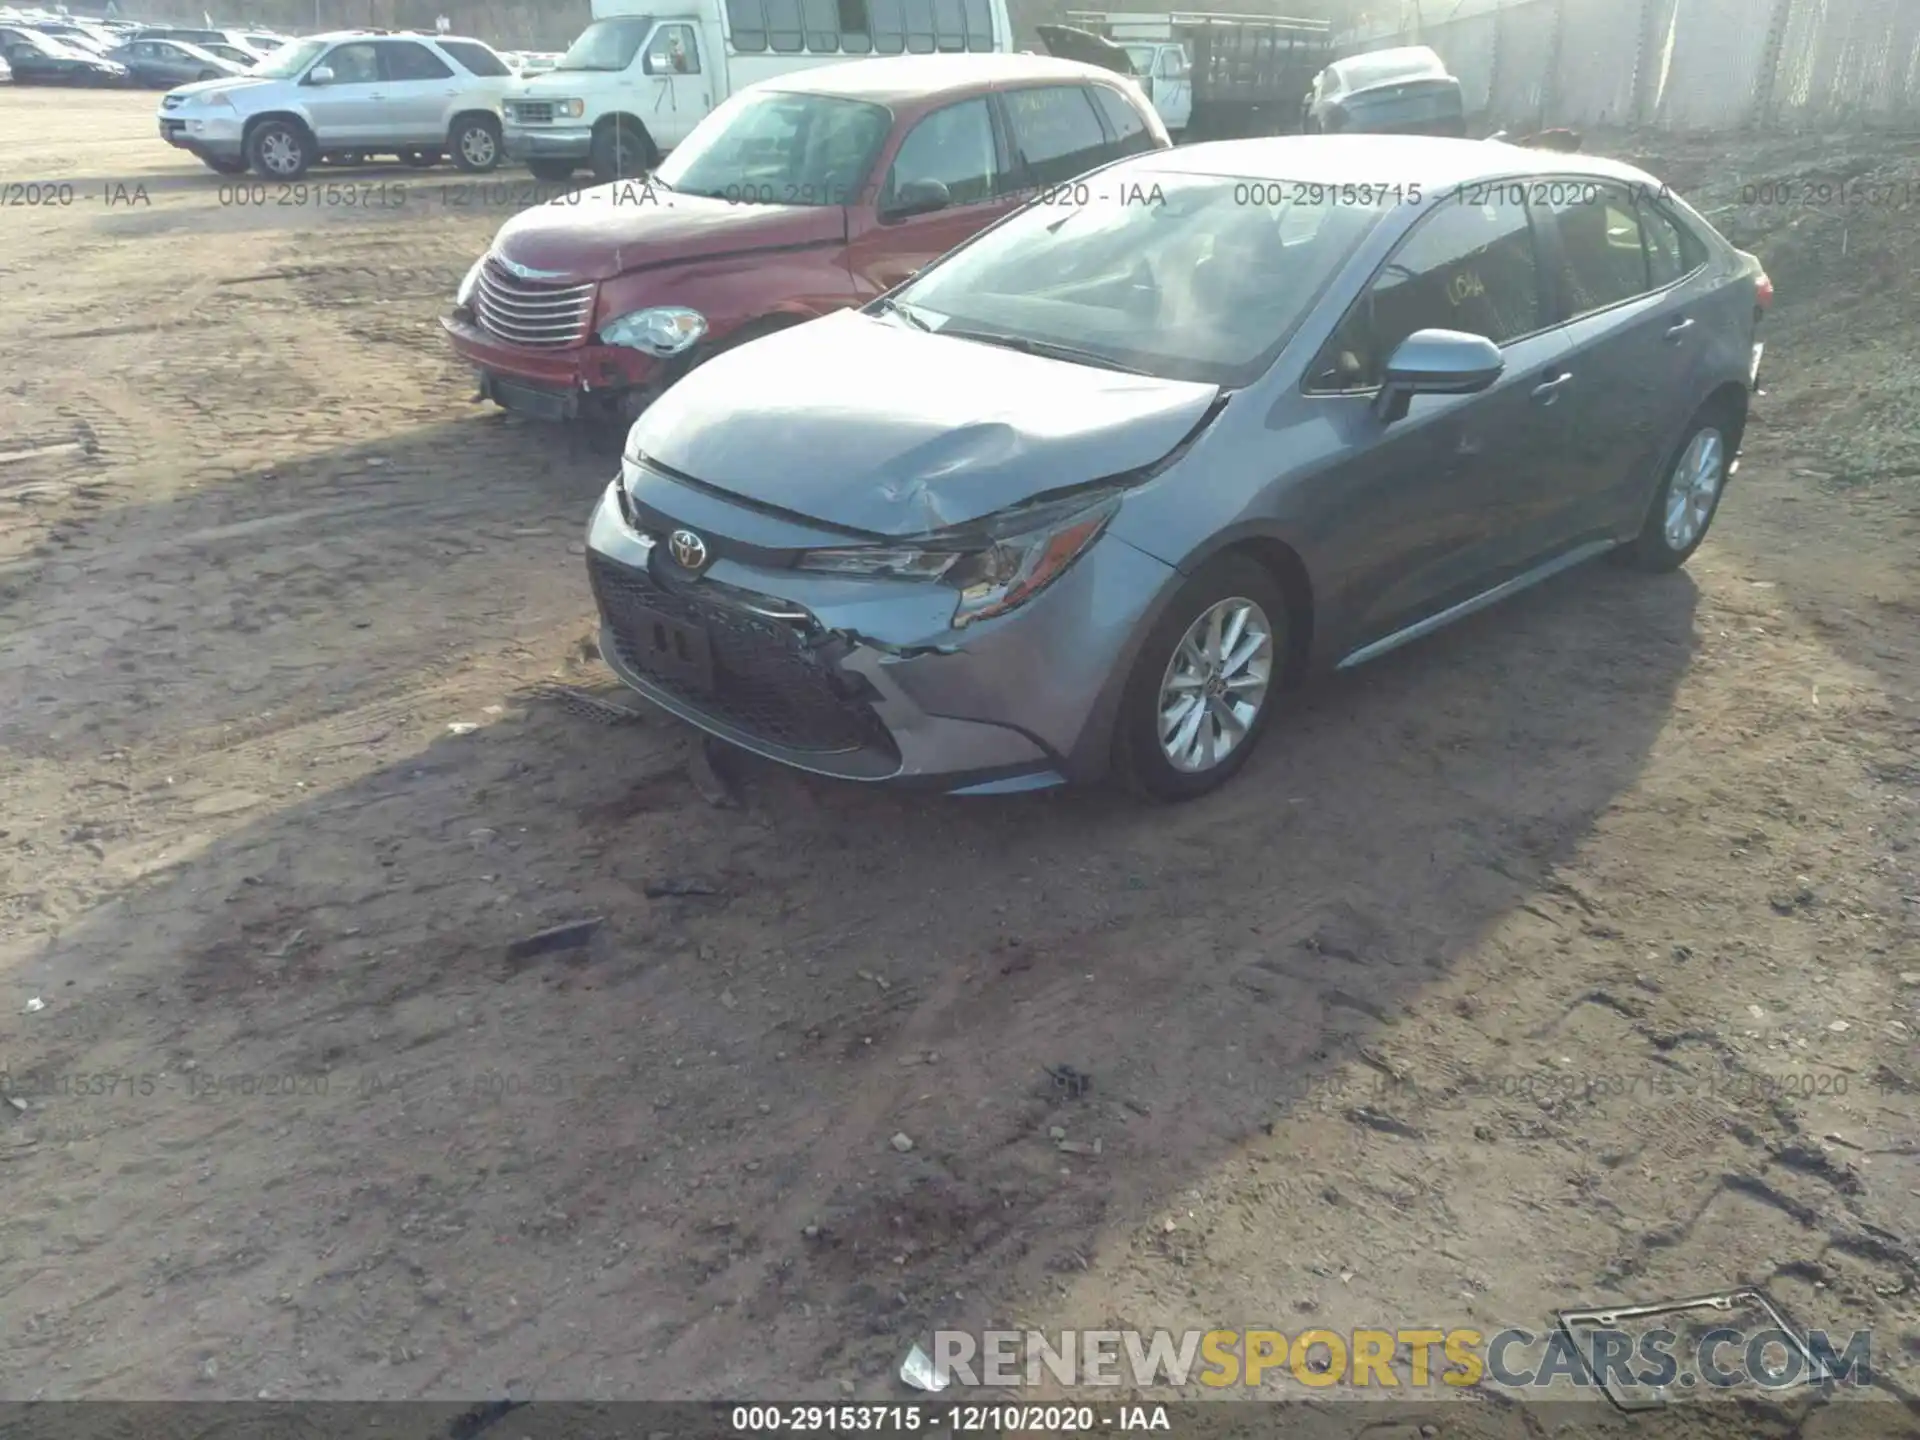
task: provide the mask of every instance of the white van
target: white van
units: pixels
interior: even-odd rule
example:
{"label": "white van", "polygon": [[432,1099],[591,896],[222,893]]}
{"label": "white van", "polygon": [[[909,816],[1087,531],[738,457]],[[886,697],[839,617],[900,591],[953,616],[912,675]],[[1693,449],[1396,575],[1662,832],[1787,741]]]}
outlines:
{"label": "white van", "polygon": [[717,105],[745,86],[809,67],[876,55],[1012,51],[1012,34],[1006,0],[592,0],[593,21],[552,69],[516,83],[503,100],[505,149],[542,179],[560,180],[585,167],[602,181],[645,173]]}

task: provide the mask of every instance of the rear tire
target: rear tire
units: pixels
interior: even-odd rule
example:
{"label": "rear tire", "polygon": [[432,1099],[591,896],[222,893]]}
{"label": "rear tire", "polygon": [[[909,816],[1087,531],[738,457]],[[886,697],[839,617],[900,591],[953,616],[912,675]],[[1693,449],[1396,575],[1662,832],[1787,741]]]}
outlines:
{"label": "rear tire", "polygon": [[1222,786],[1239,771],[1262,737],[1278,704],[1289,650],[1290,618],[1284,593],[1273,575],[1247,555],[1229,554],[1210,563],[1188,580],[1141,647],[1123,695],[1115,732],[1115,762],[1120,775],[1136,793],[1164,803],[1195,799]]}
{"label": "rear tire", "polygon": [[296,181],[304,176],[317,157],[317,148],[312,138],[302,127],[285,121],[269,120],[256,127],[247,138],[245,148],[249,167],[264,179],[279,181]]}
{"label": "rear tire", "polygon": [[458,168],[466,173],[489,173],[499,166],[503,154],[501,129],[498,121],[491,116],[462,116],[454,122],[450,136],[450,151]]}
{"label": "rear tire", "polygon": [[1685,564],[1707,535],[1724,492],[1737,438],[1737,419],[1726,405],[1715,403],[1698,413],[1665,463],[1664,472],[1639,534],[1627,545],[1614,552],[1621,564],[1650,573],[1669,573]]}
{"label": "rear tire", "polygon": [[643,176],[657,163],[658,154],[649,136],[620,121],[600,130],[594,137],[590,157],[590,167],[595,179],[602,183]]}

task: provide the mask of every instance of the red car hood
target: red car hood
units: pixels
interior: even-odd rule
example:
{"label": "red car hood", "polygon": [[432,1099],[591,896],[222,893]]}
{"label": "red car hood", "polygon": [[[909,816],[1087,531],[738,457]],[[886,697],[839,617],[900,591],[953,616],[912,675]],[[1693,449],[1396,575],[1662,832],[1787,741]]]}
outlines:
{"label": "red car hood", "polygon": [[738,203],[679,194],[635,179],[599,186],[539,204],[513,217],[497,233],[493,253],[555,279],[602,281],[638,269],[769,249],[844,241],[845,215],[839,206],[786,206]]}

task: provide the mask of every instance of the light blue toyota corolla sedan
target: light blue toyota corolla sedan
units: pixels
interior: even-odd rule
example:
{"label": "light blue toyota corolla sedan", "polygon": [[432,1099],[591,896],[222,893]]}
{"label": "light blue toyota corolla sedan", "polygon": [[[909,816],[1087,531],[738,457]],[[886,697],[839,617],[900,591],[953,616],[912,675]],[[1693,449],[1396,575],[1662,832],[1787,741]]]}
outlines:
{"label": "light blue toyota corolla sedan", "polygon": [[1646,571],[1676,568],[1700,545],[1735,468],[1773,288],[1761,268],[1652,177],[1621,163],[1476,141],[1387,136],[1317,136],[1218,143],[1132,157],[1048,192],[871,304],[761,339],[700,366],[640,418],[590,526],[588,562],[608,664],[656,705],[733,744],[819,774],[983,794],[1097,779],[1117,770],[1150,797],[1188,799],[1233,776],[1306,674],[1357,665],[1606,552]]}

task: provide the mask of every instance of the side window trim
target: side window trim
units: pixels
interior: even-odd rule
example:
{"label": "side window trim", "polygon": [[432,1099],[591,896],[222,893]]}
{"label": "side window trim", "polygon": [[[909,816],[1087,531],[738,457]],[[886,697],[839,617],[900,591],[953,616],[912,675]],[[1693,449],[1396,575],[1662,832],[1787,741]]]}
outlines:
{"label": "side window trim", "polygon": [[[1301,379],[1301,394],[1316,397],[1340,397],[1378,393],[1380,385],[1343,389],[1321,389],[1314,386],[1314,365],[1360,306],[1367,302],[1375,286],[1424,227],[1446,212],[1447,205],[1464,204],[1455,190],[1442,205],[1437,206],[1410,226],[1360,287],[1352,302],[1341,312],[1313,352],[1306,374]],[[1565,325],[1557,300],[1558,286],[1550,282],[1542,247],[1543,211],[1527,203],[1524,207],[1535,261],[1538,317],[1543,322],[1531,330],[1510,337],[1498,347],[1502,349],[1535,339]],[[1517,179],[1499,184],[1523,183]]]}
{"label": "side window trim", "polygon": [[1006,109],[1003,91],[996,86],[987,93],[994,139],[996,162],[995,199],[1003,201],[1019,192],[1020,186],[1010,113]]}

